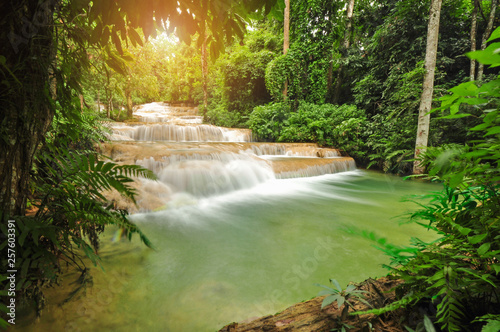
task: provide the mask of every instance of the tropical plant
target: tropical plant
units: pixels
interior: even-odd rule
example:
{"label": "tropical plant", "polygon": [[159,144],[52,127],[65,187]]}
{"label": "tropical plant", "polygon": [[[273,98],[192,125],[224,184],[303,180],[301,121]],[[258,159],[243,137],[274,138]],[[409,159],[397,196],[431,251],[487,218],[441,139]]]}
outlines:
{"label": "tropical plant", "polygon": [[291,106],[286,103],[270,103],[266,105],[256,107],[250,115],[247,124],[250,129],[252,129],[252,132],[258,139],[266,141],[276,141],[280,135],[285,119],[287,119],[291,111]]}
{"label": "tropical plant", "polygon": [[336,287],[334,288],[319,284],[314,284],[325,289],[318,293],[318,297],[319,296],[329,295],[324,298],[322,302],[321,309],[337,301],[337,306],[339,310],[343,307],[340,319],[340,321],[345,321],[348,314],[349,308],[354,308],[354,304],[350,300],[355,299],[371,307],[371,306],[365,299],[363,294],[368,292],[363,290],[359,290],[353,285],[348,285],[344,290],[340,285],[336,279],[330,279],[330,283],[331,283]]}
{"label": "tropical plant", "polygon": [[282,142],[315,142],[324,146],[329,146],[344,150],[348,154],[358,160],[363,160],[365,143],[364,134],[366,130],[367,123],[364,111],[353,105],[344,104],[340,106],[329,104],[318,105],[302,101],[298,105],[296,111],[292,112],[292,106],[288,103],[271,103],[267,105],[256,107],[249,117],[248,126],[259,139]]}
{"label": "tropical plant", "polygon": [[[432,200],[428,203],[420,203],[421,209],[411,215],[411,220],[421,221],[438,230],[441,235],[438,241],[421,246],[414,256],[400,265],[392,268],[392,273],[405,281],[402,288],[406,296],[384,308],[370,311],[376,314],[426,301],[436,305],[435,322],[447,331],[477,330],[481,328],[488,331],[493,330],[499,324],[500,248],[500,173],[500,120],[498,107],[500,99],[500,77],[480,86],[473,82],[463,83],[450,90],[451,94],[441,98],[441,108],[435,109],[445,112],[442,118],[448,119],[463,118],[473,116],[470,105],[482,110],[480,118],[483,122],[469,130],[481,133],[481,139],[472,141],[459,148],[435,150],[430,149],[420,161],[429,168],[429,178],[443,182],[444,190],[431,195]],[[495,66],[500,64],[500,56],[495,52],[500,43],[494,43],[484,50],[468,53],[469,57],[483,63]],[[500,29],[496,29],[489,41],[500,37]]]}
{"label": "tropical plant", "polygon": [[[11,216],[15,223],[16,266],[19,270],[16,288],[19,295],[34,302],[37,313],[41,313],[45,301],[43,288],[57,281],[63,267],[72,266],[81,272],[82,276],[87,275],[87,269],[82,256],[82,252],[94,264],[99,264],[99,246],[98,235],[108,226],[120,227],[129,238],[137,233],[146,245],[151,246],[149,240],[127,217],[127,211],[117,209],[106,199],[104,191],[113,190],[127,198],[134,204],[135,190],[131,185],[134,177],[156,178],[152,172],[136,165],[119,165],[98,155],[95,150],[95,143],[105,138],[104,133],[106,129],[102,125],[100,117],[89,111],[71,113],[72,117],[66,117],[58,110],[43,148],[36,156],[29,188],[30,193],[29,197],[32,213],[26,216]],[[5,236],[9,232],[6,224],[1,224],[0,229]],[[2,265],[7,266],[6,257],[2,257]],[[3,250],[7,244],[6,240],[0,246]],[[79,107],[79,100],[75,99],[75,107]]]}

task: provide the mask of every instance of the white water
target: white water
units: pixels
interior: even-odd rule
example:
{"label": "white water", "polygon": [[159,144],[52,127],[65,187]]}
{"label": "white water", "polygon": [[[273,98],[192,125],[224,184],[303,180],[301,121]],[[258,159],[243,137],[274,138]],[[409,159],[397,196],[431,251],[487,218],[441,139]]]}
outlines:
{"label": "white water", "polygon": [[122,126],[117,126],[113,128],[113,134],[109,139],[116,140],[156,141],[181,142],[247,142],[251,141],[251,136],[248,131],[235,130],[207,125],[186,126],[166,124],[150,124],[148,125]]}
{"label": "white water", "polygon": [[250,142],[252,139],[250,130],[233,129],[201,124],[202,117],[197,115],[197,108],[189,107],[174,107],[168,106],[162,103],[152,103],[143,105],[135,109],[134,116],[137,121],[147,123],[141,124],[134,123],[133,125],[115,124],[111,126],[113,132],[109,139],[113,140],[157,141],[180,142]]}
{"label": "white water", "polygon": [[[340,156],[338,150],[328,149],[330,150],[322,149],[318,150],[310,147],[306,147],[298,150],[292,145],[284,143],[274,143],[270,144],[251,145],[251,151],[252,153],[263,158],[271,158],[274,156],[298,156],[307,157],[305,156],[314,157],[336,157]],[[321,156],[317,155],[321,153]]]}
{"label": "white water", "polygon": [[202,124],[202,116],[197,115],[197,108],[189,107],[172,107],[162,103],[154,102],[147,104],[137,106],[134,111],[134,115],[140,122],[167,122],[185,124]]}
{"label": "white water", "polygon": [[[320,148],[311,144],[261,143],[251,143],[251,131],[243,129],[232,129],[200,124],[194,125],[189,123],[198,117],[196,108],[173,107],[160,103],[152,103],[141,106],[135,110],[134,116],[142,122],[114,124],[112,139],[116,141],[133,141],[127,146],[115,146],[112,150],[117,158],[117,150],[123,151],[127,157],[119,156],[118,160],[135,163],[151,170],[157,175],[159,183],[153,183],[142,178],[138,187],[139,212],[169,208],[180,196],[182,201],[195,201],[200,198],[216,196],[251,188],[261,184],[279,179],[316,176],[348,171],[355,169],[354,159],[340,158],[337,150]],[[232,145],[221,145],[221,142],[232,142]],[[181,145],[182,142],[194,145]],[[167,142],[175,142],[176,145]]]}
{"label": "white water", "polygon": [[253,159],[246,155],[225,154],[205,155],[190,155],[187,158],[176,156],[176,162],[169,158],[168,162],[163,163],[152,159],[146,160],[140,160],[136,163],[150,169],[154,169],[160,181],[168,184],[174,192],[183,192],[191,194],[198,197],[218,195],[227,192],[249,188],[269,180],[275,179],[274,173],[269,165],[264,162]]}

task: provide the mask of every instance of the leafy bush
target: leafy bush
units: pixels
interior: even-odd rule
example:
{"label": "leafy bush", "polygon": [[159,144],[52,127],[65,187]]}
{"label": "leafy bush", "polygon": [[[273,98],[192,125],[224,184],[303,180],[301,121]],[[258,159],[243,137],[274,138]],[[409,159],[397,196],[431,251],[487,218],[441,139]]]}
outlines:
{"label": "leafy bush", "polygon": [[376,114],[368,123],[367,129],[365,133],[368,137],[366,141],[367,152],[369,161],[367,168],[374,166],[386,172],[401,174],[407,174],[411,173],[413,165],[409,159],[413,156],[415,141],[416,117],[406,116],[395,119],[388,119],[385,114]]}
{"label": "leafy bush", "polygon": [[317,105],[305,102],[300,102],[296,111],[291,113],[291,106],[286,103],[271,103],[267,105],[256,107],[250,116],[248,124],[257,138],[270,141],[287,142],[316,142],[322,145],[342,149],[355,158],[363,158],[364,154],[363,150],[365,145],[363,133],[367,124],[364,112],[352,105],[343,105],[339,106],[330,104]]}
{"label": "leafy bush", "polygon": [[283,123],[288,117],[291,111],[291,106],[286,103],[270,103],[266,105],[256,107],[250,115],[247,124],[252,131],[253,134],[257,139],[265,141],[276,141],[280,136],[281,131],[283,128]]}
{"label": "leafy bush", "polygon": [[[243,121],[242,116],[239,112],[234,111],[234,112],[229,111],[227,105],[224,103],[220,103],[216,105],[210,105],[206,110],[205,117],[205,121],[218,126],[227,127],[240,127]],[[203,107],[201,107],[201,111],[204,111]]]}

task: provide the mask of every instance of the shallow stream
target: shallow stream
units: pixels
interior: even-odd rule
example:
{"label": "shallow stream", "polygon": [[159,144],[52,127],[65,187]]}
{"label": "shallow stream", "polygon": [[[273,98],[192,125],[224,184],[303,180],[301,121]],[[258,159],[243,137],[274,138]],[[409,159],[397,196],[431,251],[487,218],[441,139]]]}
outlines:
{"label": "shallow stream", "polygon": [[[341,285],[387,274],[382,265],[389,263],[389,258],[373,247],[371,241],[346,230],[353,229],[375,233],[395,244],[408,244],[412,236],[428,240],[436,237],[420,226],[412,224],[400,224],[400,216],[417,205],[401,201],[402,197],[437,190],[438,186],[416,181],[404,181],[400,178],[364,170],[345,170],[340,173],[286,178],[264,177],[233,190],[221,190],[209,195],[177,191],[158,212],[141,209],[130,217],[154,244],[155,250],[147,248],[135,237],[132,242],[120,238],[116,230],[109,229],[102,238],[101,252],[103,269],[94,266],[90,270],[94,285],[76,296],[74,300],[62,304],[76,285],[77,273],[69,273],[63,278],[64,284],[47,292],[49,303],[38,323],[34,323],[33,312],[19,309],[15,331],[214,331],[232,322],[275,313],[291,305],[314,297],[321,290],[314,283],[327,285],[330,278],[337,279]],[[237,160],[249,160],[245,154]],[[265,157],[270,160],[284,157]]]}

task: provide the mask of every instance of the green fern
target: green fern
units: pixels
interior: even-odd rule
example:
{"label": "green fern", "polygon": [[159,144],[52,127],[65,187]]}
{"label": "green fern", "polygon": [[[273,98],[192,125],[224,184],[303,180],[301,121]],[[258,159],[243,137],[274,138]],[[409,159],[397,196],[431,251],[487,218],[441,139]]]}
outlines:
{"label": "green fern", "polygon": [[[82,254],[87,257],[95,265],[99,265],[99,234],[108,226],[113,225],[121,228],[129,239],[136,233],[145,245],[152,247],[152,243],[137,226],[129,221],[127,211],[115,209],[102,192],[109,190],[114,190],[135,203],[136,190],[131,185],[134,177],[142,177],[155,180],[155,173],[136,165],[119,165],[96,153],[92,149],[93,141],[85,141],[92,134],[93,126],[83,126],[86,133],[74,134],[63,137],[55,135],[49,137],[45,146],[37,155],[32,178],[32,192],[31,203],[37,209],[34,216],[12,216],[16,220],[17,260],[20,276],[17,286],[23,295],[33,299],[40,315],[44,303],[43,286],[49,283],[56,282],[60,274],[62,266],[70,265],[82,271],[86,269]],[[7,235],[6,225],[0,225],[1,231]],[[63,127],[68,124],[63,121],[58,121],[57,126]],[[1,250],[5,247],[6,242],[0,245]],[[69,136],[77,141],[72,141]]]}

